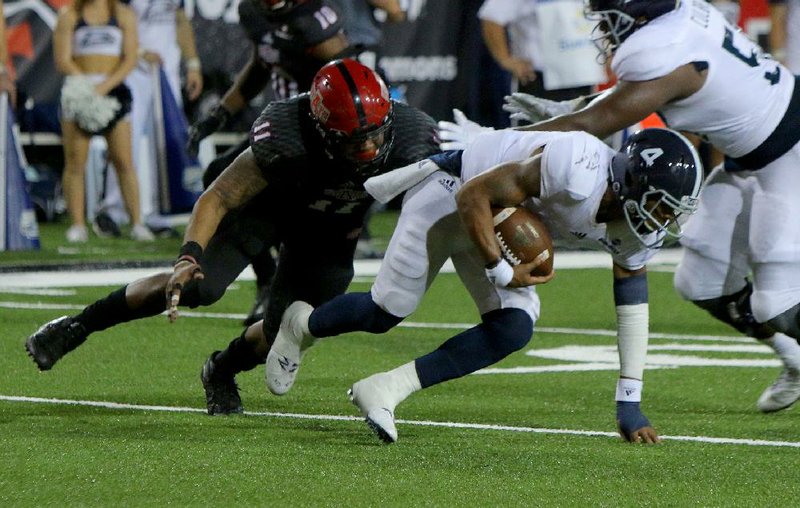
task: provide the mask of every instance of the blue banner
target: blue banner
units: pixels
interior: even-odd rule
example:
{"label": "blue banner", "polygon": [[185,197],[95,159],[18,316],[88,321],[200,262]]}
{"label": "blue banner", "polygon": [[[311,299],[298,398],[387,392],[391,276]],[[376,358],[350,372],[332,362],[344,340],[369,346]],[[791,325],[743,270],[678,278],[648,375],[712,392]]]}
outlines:
{"label": "blue banner", "polygon": [[168,192],[166,198],[161,200],[161,213],[166,214],[173,214],[191,212],[195,202],[203,191],[202,180],[203,170],[198,160],[188,155],[185,148],[188,138],[188,124],[183,111],[173,96],[164,71],[160,70],[160,89],[164,138],[164,164],[159,164],[159,170],[166,171],[166,178],[161,177],[161,181],[167,183]]}
{"label": "blue banner", "polygon": [[0,127],[0,142],[2,142],[3,156],[0,166],[0,187],[3,193],[2,215],[0,241],[0,250],[38,250],[40,246],[38,226],[34,208],[27,189],[23,166],[22,152],[14,131],[15,117],[5,94],[1,94],[0,117],[5,119]]}

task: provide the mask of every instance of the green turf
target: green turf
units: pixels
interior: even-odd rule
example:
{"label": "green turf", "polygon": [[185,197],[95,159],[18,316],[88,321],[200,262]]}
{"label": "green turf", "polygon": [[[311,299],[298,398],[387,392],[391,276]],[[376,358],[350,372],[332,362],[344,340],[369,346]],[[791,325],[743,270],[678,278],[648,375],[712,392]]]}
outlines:
{"label": "green turf", "polygon": [[[360,420],[331,421],[260,415],[211,418],[201,412],[181,413],[0,401],[0,503],[5,506],[79,505],[178,506],[378,506],[789,506],[795,502],[799,462],[797,449],[669,440],[652,447],[629,445],[614,437],[543,434],[399,424],[400,439],[394,446],[381,445]],[[237,320],[184,317],[172,326],[162,316],[126,324],[97,334],[48,373],[38,373],[22,350],[23,339],[43,322],[64,312],[49,310],[2,310],[0,316],[3,338],[0,349],[0,394],[203,409],[204,403],[198,373],[205,358],[240,333]],[[397,408],[399,419],[613,432],[615,371],[470,376],[417,393]],[[777,368],[683,367],[648,371],[645,387],[646,413],[662,435],[800,441],[796,410],[761,416],[753,405],[759,394],[777,375]],[[248,412],[358,416],[344,393],[351,383],[373,372],[394,367],[428,351],[457,331],[400,327],[383,336],[355,334],[322,342],[307,354],[297,385],[286,397],[271,396],[264,387],[262,369],[238,376]],[[613,328],[610,275],[606,270],[562,270],[551,284],[541,287],[543,313],[539,327]],[[666,333],[731,334],[673,294],[670,273],[651,273],[652,331]],[[410,322],[471,323],[478,318],[456,276],[442,275]],[[85,305],[114,288],[82,288],[73,296],[0,295],[0,300]],[[568,344],[611,345],[614,338],[537,332],[528,348],[550,348]],[[249,307],[253,286],[239,282],[212,311],[244,313]],[[522,351],[500,362],[497,367],[547,365],[561,362],[528,357]],[[739,354],[731,356],[750,358],[765,356]],[[654,345],[675,341],[651,340]],[[363,282],[352,289],[366,290]]]}
{"label": "green turf", "polygon": [[[39,224],[41,249],[34,251],[10,251],[0,252],[0,268],[11,265],[21,266],[78,263],[82,262],[143,261],[161,261],[168,262],[176,257],[182,241],[183,227],[177,227],[180,237],[172,238],[160,238],[155,242],[135,242],[127,236],[129,229],[123,226],[123,235],[118,238],[99,238],[90,232],[90,241],[84,244],[69,244],[64,237],[68,225],[64,218],[57,222]],[[376,248],[385,248],[397,218],[397,210],[389,210],[374,215],[370,222],[370,231],[374,235]]]}

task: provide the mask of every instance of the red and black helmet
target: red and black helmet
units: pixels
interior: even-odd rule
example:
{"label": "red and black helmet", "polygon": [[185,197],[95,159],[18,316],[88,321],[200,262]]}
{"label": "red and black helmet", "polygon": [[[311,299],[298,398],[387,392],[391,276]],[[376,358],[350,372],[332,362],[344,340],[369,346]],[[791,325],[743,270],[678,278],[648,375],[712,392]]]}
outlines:
{"label": "red and black helmet", "polygon": [[387,86],[375,71],[353,59],[342,59],[333,61],[323,66],[314,77],[310,92],[311,114],[326,145],[326,149],[331,157],[345,160],[356,165],[359,172],[365,175],[377,171],[389,152],[394,136],[392,127],[393,110]]}

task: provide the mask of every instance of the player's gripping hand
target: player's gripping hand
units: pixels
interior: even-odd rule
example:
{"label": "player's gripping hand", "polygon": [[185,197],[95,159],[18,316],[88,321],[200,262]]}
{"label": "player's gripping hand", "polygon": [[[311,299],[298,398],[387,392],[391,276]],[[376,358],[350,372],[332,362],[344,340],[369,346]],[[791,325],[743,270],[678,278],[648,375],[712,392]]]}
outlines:
{"label": "player's gripping hand", "polygon": [[463,150],[481,133],[495,130],[490,127],[484,127],[473,121],[468,119],[464,113],[457,109],[453,109],[453,115],[455,122],[443,121],[438,121],[439,135],[441,141],[439,146],[441,150],[445,151],[452,150]]}
{"label": "player's gripping hand", "polygon": [[195,279],[203,279],[204,275],[200,265],[187,259],[182,259],[175,264],[173,273],[167,283],[166,290],[166,303],[168,314],[168,318],[170,322],[176,321],[179,316],[178,310],[178,306],[180,302],[181,292],[188,282]]}
{"label": "player's gripping hand", "polygon": [[196,157],[199,149],[199,143],[209,135],[214,133],[230,119],[231,113],[221,105],[217,105],[208,116],[197,121],[188,129],[188,137],[186,149],[188,154],[192,157]]}
{"label": "player's gripping hand", "polygon": [[508,286],[513,288],[530,286],[544,284],[552,280],[555,276],[555,271],[551,270],[548,274],[540,275],[533,273],[535,268],[543,262],[540,259],[536,259],[528,263],[522,263],[513,267],[514,275]]}
{"label": "player's gripping hand", "polygon": [[524,93],[516,92],[510,95],[504,97],[505,103],[502,108],[505,111],[511,113],[510,118],[517,120],[535,123],[575,111],[583,102],[585,98],[581,97],[566,101],[553,101]]}
{"label": "player's gripping hand", "polygon": [[641,411],[639,402],[634,402],[616,401],[616,414],[618,429],[620,434],[626,441],[634,443],[657,443],[661,441],[656,431],[652,427],[648,419]]}

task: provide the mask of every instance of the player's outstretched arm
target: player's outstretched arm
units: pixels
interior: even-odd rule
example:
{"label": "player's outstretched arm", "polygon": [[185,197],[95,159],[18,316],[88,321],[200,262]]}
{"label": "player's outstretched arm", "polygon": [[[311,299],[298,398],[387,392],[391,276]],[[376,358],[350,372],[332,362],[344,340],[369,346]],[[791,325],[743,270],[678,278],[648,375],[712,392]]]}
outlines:
{"label": "player's outstretched arm", "polygon": [[614,281],[614,297],[617,320],[617,333],[620,364],[620,377],[617,383],[616,394],[616,417],[618,429],[624,440],[635,443],[656,443],[660,441],[657,433],[641,410],[641,401],[643,386],[643,378],[649,334],[649,312],[646,268],[628,269],[615,263],[613,267]]}
{"label": "player's outstretched arm", "polygon": [[166,286],[166,296],[169,321],[175,321],[178,316],[177,306],[179,305],[181,291],[190,280],[203,278],[202,265],[202,257],[203,251],[216,231],[223,217],[231,210],[243,206],[267,186],[267,182],[256,162],[252,150],[248,148],[230,164],[201,196],[195,204],[184,237],[184,242],[172,275]]}
{"label": "player's outstretched arm", "polygon": [[453,114],[454,122],[444,121],[438,121],[438,126],[439,138],[441,142],[439,146],[441,150],[445,151],[454,150],[464,150],[481,133],[493,131],[494,129],[490,127],[484,127],[466,117],[464,113],[458,109],[453,109]]}

